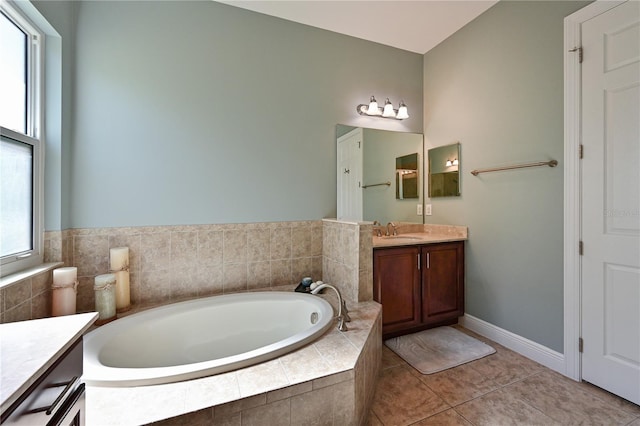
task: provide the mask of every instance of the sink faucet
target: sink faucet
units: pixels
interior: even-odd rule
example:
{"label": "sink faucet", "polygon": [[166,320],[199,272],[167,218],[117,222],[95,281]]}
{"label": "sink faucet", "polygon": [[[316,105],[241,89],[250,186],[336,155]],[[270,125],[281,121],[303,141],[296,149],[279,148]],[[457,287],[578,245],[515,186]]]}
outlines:
{"label": "sink faucet", "polygon": [[[387,228],[386,235],[386,236],[390,236],[391,235],[395,236],[397,235],[397,231],[396,226],[393,222],[389,222],[386,227]],[[391,226],[393,230],[393,231],[391,234],[389,231],[389,226]]]}
{"label": "sink faucet", "polygon": [[336,292],[338,299],[338,317],[337,315],[338,323],[338,330],[342,332],[347,331],[348,329],[345,323],[351,321],[351,318],[349,317],[345,302],[340,293],[338,289],[333,286],[328,284],[323,283],[315,287],[311,292],[312,294],[317,295],[321,291],[326,288],[332,289]]}
{"label": "sink faucet", "polygon": [[381,237],[382,235],[381,229],[382,227],[381,223],[376,220],[374,220],[373,225],[373,227],[376,232],[377,237]]}

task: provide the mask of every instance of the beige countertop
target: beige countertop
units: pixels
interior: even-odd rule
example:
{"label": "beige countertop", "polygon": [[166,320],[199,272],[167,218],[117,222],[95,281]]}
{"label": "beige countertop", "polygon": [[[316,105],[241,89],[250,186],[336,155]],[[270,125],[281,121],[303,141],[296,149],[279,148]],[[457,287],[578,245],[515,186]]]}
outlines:
{"label": "beige countertop", "polygon": [[0,324],[0,372],[1,378],[0,395],[1,401],[0,412],[3,412],[45,372],[93,323],[97,319],[98,313],[81,314]]}
{"label": "beige countertop", "polygon": [[445,242],[464,241],[468,239],[468,232],[466,226],[443,225],[433,225],[427,224],[425,225],[401,225],[397,227],[397,235],[381,236],[373,235],[373,248],[378,248],[402,246],[439,243]]}

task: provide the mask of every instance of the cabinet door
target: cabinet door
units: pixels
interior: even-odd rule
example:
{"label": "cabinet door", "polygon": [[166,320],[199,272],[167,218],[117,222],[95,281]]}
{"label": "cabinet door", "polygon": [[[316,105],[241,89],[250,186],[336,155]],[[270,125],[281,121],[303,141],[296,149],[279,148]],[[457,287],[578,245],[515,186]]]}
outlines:
{"label": "cabinet door", "polygon": [[426,324],[453,319],[463,315],[464,311],[464,242],[459,242],[428,245],[422,248],[422,322]]}
{"label": "cabinet door", "polygon": [[382,304],[383,334],[420,324],[420,275],[418,267],[418,262],[420,250],[417,246],[409,247],[382,249],[375,249],[374,254],[374,300]]}

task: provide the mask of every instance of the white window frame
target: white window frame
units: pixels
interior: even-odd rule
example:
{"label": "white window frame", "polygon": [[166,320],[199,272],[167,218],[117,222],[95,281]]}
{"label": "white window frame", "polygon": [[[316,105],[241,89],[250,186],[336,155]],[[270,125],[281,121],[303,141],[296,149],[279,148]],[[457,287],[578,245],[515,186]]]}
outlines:
{"label": "white window frame", "polygon": [[43,263],[44,233],[44,147],[43,133],[44,113],[44,33],[37,28],[12,2],[0,0],[0,11],[26,33],[28,38],[27,69],[27,134],[8,129],[0,126],[0,134],[2,138],[7,138],[33,146],[33,178],[32,199],[33,203],[32,232],[32,249],[27,251],[0,258],[0,276],[3,277],[39,265]]}

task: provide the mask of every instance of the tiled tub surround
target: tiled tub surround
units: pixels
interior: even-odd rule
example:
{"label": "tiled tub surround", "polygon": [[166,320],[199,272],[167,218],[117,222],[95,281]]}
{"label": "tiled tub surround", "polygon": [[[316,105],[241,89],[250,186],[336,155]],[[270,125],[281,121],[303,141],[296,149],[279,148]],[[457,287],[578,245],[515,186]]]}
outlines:
{"label": "tiled tub surround", "polygon": [[[78,283],[77,312],[94,311],[94,280],[96,275],[107,273],[109,266],[109,248],[126,246],[130,248],[131,300],[134,308],[165,304],[198,297],[268,288],[285,285],[295,286],[305,275],[336,285],[349,303],[372,300],[372,223],[354,223],[325,219],[317,221],[206,225],[77,229],[45,232],[45,262],[63,262],[64,266],[78,266]],[[52,272],[48,271],[0,289],[0,322],[11,322],[51,316],[51,294]]]}
{"label": "tiled tub surround", "polygon": [[[66,266],[78,266],[78,283],[77,312],[94,311],[94,279],[96,275],[107,273],[109,268],[109,248],[124,246],[130,247],[131,300],[134,305],[146,306],[164,304],[191,298],[295,284],[303,277],[310,275],[316,279],[322,279],[323,221],[296,222],[112,228],[77,229],[45,232],[45,261],[61,261]],[[0,289],[0,322],[10,322],[51,316],[51,293],[52,273],[49,271]]]}
{"label": "tiled tub surround", "polygon": [[213,424],[236,425],[293,425],[302,424],[365,425],[374,391],[381,360],[381,306],[374,302],[365,302],[351,305],[349,331],[342,333],[334,327],[313,343],[274,360],[228,373],[177,383],[125,388],[87,387],[87,424],[142,424],[167,419],[160,424],[169,425],[208,425]]}
{"label": "tiled tub surround", "polygon": [[[241,224],[83,229],[45,232],[45,261],[60,261],[66,266],[78,266],[79,286],[77,305],[78,312],[94,311],[93,281],[96,275],[107,272],[109,264],[109,248],[123,246],[130,247],[131,292],[133,308],[130,313],[151,307],[202,296],[265,289],[292,290],[302,277],[308,275],[334,284],[346,296],[352,320],[346,333],[340,333],[334,328],[313,344],[275,360],[230,373],[174,384],[135,388],[91,388],[88,405],[104,415],[114,416],[113,424],[138,424],[181,415],[174,423],[195,422],[233,424],[264,424],[265,417],[278,424],[364,424],[375,386],[381,351],[381,307],[372,301],[372,223],[350,223],[327,219],[320,221]],[[48,271],[0,289],[1,322],[10,322],[50,316],[52,272]],[[336,308],[336,299],[334,293],[323,296]],[[116,403],[127,405],[120,411]]]}
{"label": "tiled tub surround", "polygon": [[346,222],[329,219],[323,219],[323,280],[338,287],[343,296],[348,302],[369,301],[373,299],[372,222]]}

